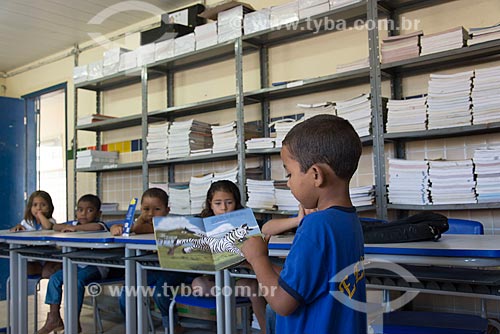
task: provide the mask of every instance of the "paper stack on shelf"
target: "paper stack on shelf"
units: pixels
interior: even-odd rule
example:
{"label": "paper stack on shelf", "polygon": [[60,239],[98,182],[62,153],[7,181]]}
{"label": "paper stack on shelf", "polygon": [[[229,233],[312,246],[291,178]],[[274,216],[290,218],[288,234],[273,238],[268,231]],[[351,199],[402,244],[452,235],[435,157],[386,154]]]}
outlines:
{"label": "paper stack on shelf", "polygon": [[389,202],[395,204],[424,205],[430,204],[429,191],[429,166],[427,161],[396,159],[388,159],[389,165],[389,179],[388,194]]}
{"label": "paper stack on shelf", "polygon": [[420,53],[420,38],[424,32],[418,31],[406,35],[402,35],[390,36],[383,39],[381,47],[382,63],[388,63],[418,57]]}
{"label": "paper stack on shelf", "polygon": [[103,61],[101,58],[101,60],[94,62],[88,64],[88,80],[94,80],[99,79],[103,77]]}
{"label": "paper stack on shelf", "polygon": [[127,52],[120,55],[120,58],[119,71],[125,71],[132,70],[136,68],[137,68],[137,53],[134,49],[134,51]]}
{"label": "paper stack on shelf", "polygon": [[169,159],[189,156],[192,151],[203,149],[210,149],[213,144],[211,134],[211,128],[210,124],[192,119],[190,120],[171,123],[169,130],[168,149],[168,157]]}
{"label": "paper stack on shelf", "polygon": [[249,9],[243,6],[238,6],[218,13],[217,16],[218,43],[222,43],[238,38],[242,36],[243,22],[244,11],[245,12],[249,11]]}
{"label": "paper stack on shelf", "polygon": [[175,39],[165,39],[167,40],[160,41],[155,43],[155,61],[159,61],[174,57],[175,53]]}
{"label": "paper stack on shelf", "polygon": [[336,67],[336,72],[339,73],[356,70],[358,69],[367,68],[369,67],[369,57],[364,57],[366,58],[358,59],[349,63],[339,64]]}
{"label": "paper stack on shelf", "polygon": [[168,136],[169,122],[161,122],[159,123],[153,123],[148,125],[148,134],[146,138],[147,144],[147,161],[164,160],[168,159]]}
{"label": "paper stack on shelf", "polygon": [[467,71],[465,72],[450,74],[431,74],[428,89],[427,105],[428,121],[428,129],[433,129],[460,126],[466,126],[471,125],[472,120],[471,99],[471,95],[473,71]]}
{"label": "paper stack on shelf", "polygon": [[328,12],[330,9],[330,5],[329,0],[298,0],[299,8],[299,18],[301,19],[311,17],[320,14]]}
{"label": "paper stack on shelf", "polygon": [[464,46],[469,37],[467,30],[464,27],[460,26],[444,31],[428,35],[423,35],[421,38],[421,51],[420,55],[422,56],[439,52],[460,48]]}
{"label": "paper stack on shelf", "polygon": [[73,69],[73,80],[74,84],[76,84],[87,81],[88,79],[88,65],[84,65],[82,66],[75,66]]}
{"label": "paper stack on shelf", "polygon": [[422,131],[427,129],[427,104],[426,106],[427,97],[410,98],[402,100],[389,100],[387,104],[388,112],[388,116],[386,128],[387,133],[398,132]]}
{"label": "paper stack on shelf", "polygon": [[275,147],[282,147],[282,142],[287,134],[295,125],[299,124],[303,120],[296,120],[288,118],[283,118],[285,119],[278,120],[271,123],[269,125],[270,128],[274,127],[276,135],[275,140]]}
{"label": "paper stack on shelf", "polygon": [[278,28],[285,27],[286,25],[299,20],[299,10],[297,1],[293,1],[280,5],[271,7],[271,12],[270,17],[271,23],[271,27]]}
{"label": "paper stack on shelf", "polygon": [[196,47],[196,42],[194,33],[190,33],[180,37],[175,38],[174,41],[174,54],[176,57],[187,53],[195,51]]}
{"label": "paper stack on shelf", "polygon": [[219,172],[215,172],[213,177],[213,181],[211,182],[214,182],[222,180],[228,180],[233,182],[234,183],[238,183],[238,166],[234,168],[226,171]]}
{"label": "paper stack on shelf", "polygon": [[103,55],[103,75],[105,76],[114,74],[118,72],[119,71],[120,59],[121,55],[127,52],[129,52],[129,50],[123,48],[117,47],[106,50]]}
{"label": "paper stack on shelf", "polygon": [[373,205],[375,198],[374,186],[372,185],[370,186],[364,186],[360,187],[350,188],[350,197],[352,202],[355,207],[368,206]]}
{"label": "paper stack on shelf", "polygon": [[476,181],[476,190],[478,203],[483,203],[500,202],[500,147],[493,147],[486,149],[476,149],[474,152],[473,159],[475,167]]}
{"label": "paper stack on shelf", "polygon": [[272,180],[255,180],[247,178],[246,182],[248,195],[248,200],[246,206],[252,208],[266,209],[270,210],[275,208],[276,203],[274,181]]}
{"label": "paper stack on shelf", "polygon": [[89,115],[78,117],[77,122],[77,126],[85,125],[87,124],[91,124],[97,122],[112,119],[116,118],[113,116],[111,116],[99,114],[92,114],[90,115]]}
{"label": "paper stack on shelf", "polygon": [[308,104],[303,104],[301,103],[297,104],[297,108],[298,106],[304,113],[304,119],[306,120],[315,116],[325,114],[333,115],[337,115],[335,104],[332,102],[320,102],[322,103]]}
{"label": "paper stack on shelf", "polygon": [[203,25],[196,26],[194,31],[196,43],[196,50],[198,50],[212,46],[218,43],[217,22],[210,22],[212,23],[207,23]]}
{"label": "paper stack on shelf", "polygon": [[149,182],[149,188],[158,188],[163,190],[168,194],[169,192],[169,188],[168,183],[162,182]]}
{"label": "paper stack on shelf", "polygon": [[248,150],[255,149],[263,149],[274,148],[274,138],[268,138],[264,137],[266,138],[254,138],[245,141],[246,147]]}
{"label": "paper stack on shelf", "polygon": [[353,4],[359,2],[363,1],[361,0],[330,0],[330,6],[332,10],[335,9],[345,6]]}
{"label": "paper stack on shelf", "polygon": [[76,167],[77,169],[84,168],[108,168],[115,167],[118,162],[118,152],[114,152],[91,150],[86,150],[77,152]]}
{"label": "paper stack on shelf", "polygon": [[271,25],[270,18],[270,8],[263,8],[263,9],[253,12],[245,14],[243,22],[244,34],[246,35],[270,29]]}
{"label": "paper stack on shelf", "polygon": [[118,211],[119,207],[119,203],[102,203],[101,206],[101,210],[103,213],[115,211]]}
{"label": "paper stack on shelf", "polygon": [[480,124],[498,122],[500,121],[500,79],[500,66],[493,67],[475,70],[475,76],[473,82],[472,95],[472,104],[473,124]]}
{"label": "paper stack on shelf", "polygon": [[475,189],[475,184],[472,160],[459,160],[455,161],[437,160],[431,160],[429,163],[429,179],[431,184],[430,191],[431,200],[434,205],[447,204],[454,204],[477,203]]}
{"label": "paper stack on shelf", "polygon": [[500,39],[500,23],[495,25],[486,27],[470,28],[469,30],[471,38],[467,42],[469,46],[494,40]]}
{"label": "paper stack on shelf", "polygon": [[274,184],[275,188],[275,193],[276,203],[278,210],[291,211],[297,211],[298,209],[299,203],[296,198],[292,195],[291,191],[287,186],[287,180],[276,180]]}
{"label": "paper stack on shelf", "polygon": [[139,47],[135,50],[137,54],[137,64],[139,67],[145,65],[152,63],[155,61],[155,44],[153,43],[148,43],[150,44],[146,44]]}
{"label": "paper stack on shelf", "polygon": [[236,126],[236,122],[234,121],[229,123],[221,125],[212,125],[211,129],[213,140],[213,153],[235,152],[236,148],[237,141]]}
{"label": "paper stack on shelf", "polygon": [[172,214],[187,215],[191,215],[190,196],[190,191],[188,185],[169,185],[169,197],[170,213]]}
{"label": "paper stack on shelf", "polygon": [[190,180],[189,186],[191,206],[191,214],[195,215],[201,213],[206,199],[206,195],[208,190],[209,189],[213,179],[213,174],[211,173],[206,175],[199,177],[192,176]]}
{"label": "paper stack on shelf", "polygon": [[370,135],[371,121],[371,109],[370,94],[364,94],[348,100],[342,101],[336,101],[336,107],[338,116],[342,117],[350,122],[360,137],[366,136]]}

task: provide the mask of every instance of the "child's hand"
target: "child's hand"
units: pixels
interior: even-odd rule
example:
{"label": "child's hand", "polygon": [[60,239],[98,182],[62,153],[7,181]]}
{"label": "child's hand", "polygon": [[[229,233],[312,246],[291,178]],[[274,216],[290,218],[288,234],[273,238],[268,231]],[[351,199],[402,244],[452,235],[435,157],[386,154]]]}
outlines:
{"label": "child's hand", "polygon": [[9,231],[14,232],[20,231],[24,231],[25,229],[22,225],[18,224],[17,225],[10,229]]}
{"label": "child's hand", "polygon": [[59,231],[64,232],[75,232],[77,231],[76,226],[70,225],[68,225],[64,227]]}
{"label": "child's hand", "polygon": [[241,250],[248,262],[251,264],[257,259],[261,257],[268,257],[268,249],[266,241],[260,237],[251,237],[242,244]]}
{"label": "child's hand", "polygon": [[110,231],[111,235],[116,236],[122,235],[123,231],[123,225],[121,224],[116,224],[111,226]]}

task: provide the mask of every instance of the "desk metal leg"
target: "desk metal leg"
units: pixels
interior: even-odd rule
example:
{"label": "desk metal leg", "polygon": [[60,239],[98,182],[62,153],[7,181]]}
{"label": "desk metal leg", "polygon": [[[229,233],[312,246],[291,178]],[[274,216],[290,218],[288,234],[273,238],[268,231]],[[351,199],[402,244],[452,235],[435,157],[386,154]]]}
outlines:
{"label": "desk metal leg", "polygon": [[27,333],[28,329],[27,306],[27,260],[20,254],[16,253],[18,258],[18,274],[20,279],[18,287],[19,293],[19,300],[14,300],[15,304],[17,301],[18,312],[19,328],[19,333]]}
{"label": "desk metal leg", "polygon": [[18,272],[18,253],[12,250],[20,247],[17,245],[12,245],[12,243],[9,247],[11,250],[9,255],[10,285],[10,301],[9,299],[10,307],[10,317],[9,321],[10,327],[10,333],[20,333],[19,326],[19,319],[18,317],[19,313],[18,302],[20,298],[19,291],[19,279],[22,279]]}
{"label": "desk metal leg", "polygon": [[[64,294],[65,308],[64,306],[65,314],[65,332],[72,333],[77,333],[78,331],[77,327],[78,321],[77,298],[77,266],[67,257],[63,257],[63,274]],[[71,251],[71,247],[63,247],[63,252],[66,253]]]}
{"label": "desk metal leg", "polygon": [[222,293],[225,284],[224,283],[223,271],[215,271],[215,285],[217,289],[216,292],[216,306],[217,328],[217,334],[224,334],[224,329],[225,325],[224,316],[225,315],[224,308],[224,297]]}
{"label": "desk metal leg", "polygon": [[224,290],[225,312],[225,333],[236,333],[235,308],[236,303],[235,300],[235,291],[234,286],[235,288],[234,280],[231,276],[229,270],[225,269],[224,272],[224,287],[223,292]]}
{"label": "desk metal leg", "polygon": [[145,293],[147,290],[148,285],[147,284],[146,270],[143,270],[142,265],[138,262],[136,263],[137,287],[137,318],[138,332],[139,334],[148,333],[146,317],[147,317],[147,313],[145,307],[146,303],[145,302],[147,297]]}
{"label": "desk metal leg", "polygon": [[136,288],[136,261],[127,258],[135,256],[136,251],[126,248],[125,251],[125,256],[127,259],[125,262],[125,285],[124,287],[126,295],[126,334],[135,334],[137,331],[137,300],[132,292],[132,287]]}

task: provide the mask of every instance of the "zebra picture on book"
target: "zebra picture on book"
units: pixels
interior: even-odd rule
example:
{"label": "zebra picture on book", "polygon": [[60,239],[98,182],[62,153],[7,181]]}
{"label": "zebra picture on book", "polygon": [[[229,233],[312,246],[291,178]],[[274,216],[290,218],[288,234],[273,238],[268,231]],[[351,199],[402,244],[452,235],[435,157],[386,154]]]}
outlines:
{"label": "zebra picture on book", "polygon": [[222,237],[218,238],[214,237],[210,237],[202,234],[196,234],[199,238],[176,239],[174,243],[174,247],[189,244],[189,246],[183,248],[182,252],[186,254],[198,250],[205,252],[209,252],[214,254],[227,252],[236,254],[243,256],[240,250],[236,245],[236,242],[242,242],[247,235],[252,229],[246,223],[240,226],[235,228],[228,232]]}

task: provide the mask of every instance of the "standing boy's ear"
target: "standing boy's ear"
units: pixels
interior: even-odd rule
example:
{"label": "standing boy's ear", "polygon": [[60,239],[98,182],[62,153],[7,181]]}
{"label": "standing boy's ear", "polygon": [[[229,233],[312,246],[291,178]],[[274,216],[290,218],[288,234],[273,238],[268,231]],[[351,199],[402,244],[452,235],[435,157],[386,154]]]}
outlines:
{"label": "standing boy's ear", "polygon": [[322,167],[316,164],[315,164],[313,165],[312,165],[310,169],[311,173],[313,173],[314,182],[316,187],[319,187],[323,185],[326,179],[325,178],[325,172]]}

